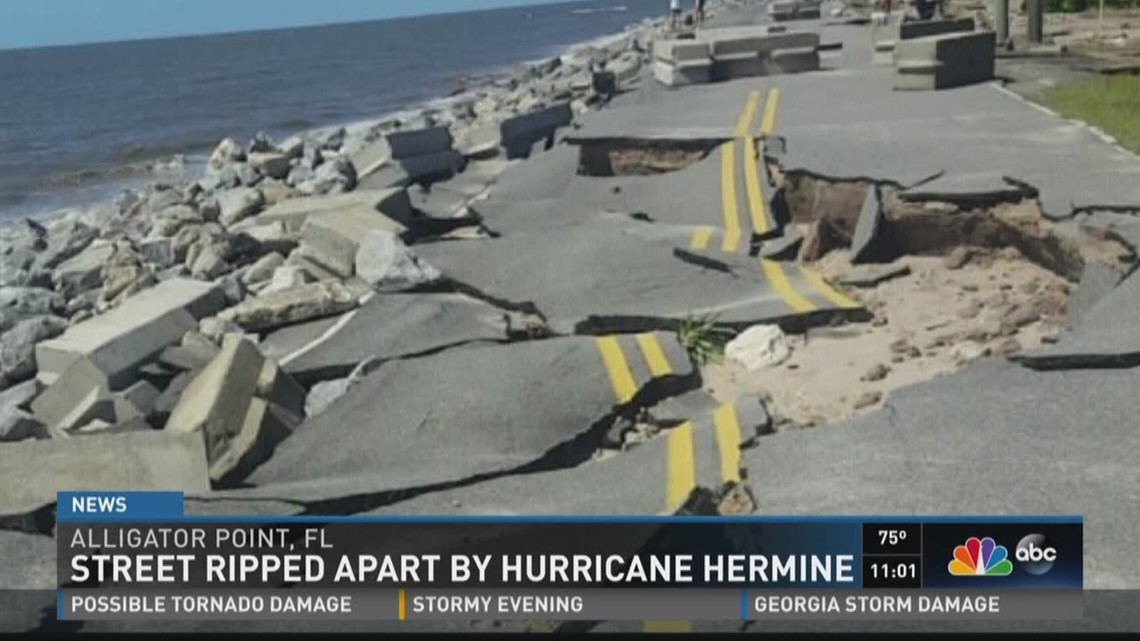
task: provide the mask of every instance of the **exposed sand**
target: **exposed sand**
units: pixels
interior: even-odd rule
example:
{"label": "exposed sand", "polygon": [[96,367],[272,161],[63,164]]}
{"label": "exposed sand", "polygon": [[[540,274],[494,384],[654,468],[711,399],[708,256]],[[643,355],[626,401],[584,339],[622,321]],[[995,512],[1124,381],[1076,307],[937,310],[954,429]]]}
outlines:
{"label": "exposed sand", "polygon": [[[958,369],[978,358],[1041,346],[1042,338],[1057,334],[1063,327],[1068,284],[1061,278],[1005,250],[976,256],[962,268],[948,269],[946,258],[906,256],[893,263],[909,265],[912,273],[868,289],[846,289],[876,314],[874,322],[815,329],[802,336],[789,336],[793,354],[784,364],[752,373],[730,361],[704,367],[705,389],[724,403],[746,394],[760,394],[769,400],[770,410],[777,418],[777,430],[831,423],[857,413],[881,407],[893,391]],[[833,282],[850,269],[846,252],[832,252],[816,266]],[[871,370],[890,368],[880,381]]]}

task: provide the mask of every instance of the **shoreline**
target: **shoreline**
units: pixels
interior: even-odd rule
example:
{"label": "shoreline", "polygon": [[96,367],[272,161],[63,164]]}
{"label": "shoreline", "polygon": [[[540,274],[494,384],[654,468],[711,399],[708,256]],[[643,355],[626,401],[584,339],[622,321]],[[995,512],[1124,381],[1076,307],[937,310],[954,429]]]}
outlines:
{"label": "shoreline", "polygon": [[[611,48],[628,49],[619,45],[637,38],[637,33],[651,29],[658,32],[667,21],[663,16],[631,21],[619,31],[562,46],[548,55],[524,59],[459,76],[456,81],[463,89],[415,101],[396,109],[365,117],[332,122],[302,129],[274,131],[258,126],[248,128],[274,140],[321,138],[343,129],[349,154],[352,144],[369,142],[386,133],[401,129],[414,129],[425,121],[443,117],[441,124],[453,128],[450,111],[467,103],[474,103],[486,97],[535,88],[545,76],[529,76],[511,83],[519,75],[556,60],[563,64],[573,60],[590,59],[592,53],[603,52],[602,58],[609,62],[616,58]],[[71,215],[87,216],[124,198],[143,197],[154,190],[168,187],[186,188],[203,177],[211,153],[228,135],[204,147],[157,155],[150,158],[130,160],[102,169],[82,168],[47,178],[42,187],[31,193],[45,196],[50,202],[57,193],[66,204],[31,213],[8,215],[0,206],[0,228],[25,220],[46,223]],[[94,197],[67,198],[67,193],[97,193]],[[90,175],[96,176],[89,183],[84,177]],[[517,83],[515,90],[507,88]]]}

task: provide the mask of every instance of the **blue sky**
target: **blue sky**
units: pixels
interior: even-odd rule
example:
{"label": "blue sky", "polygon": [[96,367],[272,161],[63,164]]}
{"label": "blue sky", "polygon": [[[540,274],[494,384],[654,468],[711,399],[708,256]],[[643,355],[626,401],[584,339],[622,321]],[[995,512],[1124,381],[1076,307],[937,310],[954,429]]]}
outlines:
{"label": "blue sky", "polygon": [[161,37],[360,21],[424,14],[475,10],[497,7],[550,3],[566,0],[0,0],[0,49]]}

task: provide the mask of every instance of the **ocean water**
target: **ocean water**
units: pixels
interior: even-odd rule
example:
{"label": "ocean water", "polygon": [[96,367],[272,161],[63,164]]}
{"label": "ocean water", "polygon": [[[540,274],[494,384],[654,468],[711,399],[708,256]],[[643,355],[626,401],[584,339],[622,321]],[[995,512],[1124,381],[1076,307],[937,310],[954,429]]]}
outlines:
{"label": "ocean water", "polygon": [[244,141],[261,130],[277,137],[322,126],[371,119],[420,104],[448,93],[463,78],[505,71],[518,63],[559,54],[571,45],[612,34],[646,17],[664,15],[667,0],[593,0],[582,2],[308,28],[0,52],[0,218],[31,216],[108,197],[121,188],[153,177],[142,170],[152,161],[175,154],[204,155],[224,136]]}

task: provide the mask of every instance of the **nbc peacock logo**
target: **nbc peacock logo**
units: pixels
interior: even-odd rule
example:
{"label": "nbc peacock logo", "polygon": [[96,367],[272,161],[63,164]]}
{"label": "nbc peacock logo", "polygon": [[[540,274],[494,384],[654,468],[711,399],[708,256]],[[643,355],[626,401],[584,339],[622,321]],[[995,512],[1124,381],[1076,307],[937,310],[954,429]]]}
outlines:
{"label": "nbc peacock logo", "polygon": [[954,558],[949,564],[948,568],[951,575],[958,576],[1009,576],[1012,572],[1013,566],[1008,557],[1007,547],[998,544],[990,537],[983,538],[971,537],[962,545],[957,546],[954,551]]}

